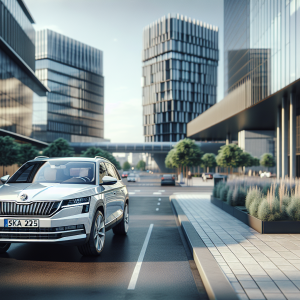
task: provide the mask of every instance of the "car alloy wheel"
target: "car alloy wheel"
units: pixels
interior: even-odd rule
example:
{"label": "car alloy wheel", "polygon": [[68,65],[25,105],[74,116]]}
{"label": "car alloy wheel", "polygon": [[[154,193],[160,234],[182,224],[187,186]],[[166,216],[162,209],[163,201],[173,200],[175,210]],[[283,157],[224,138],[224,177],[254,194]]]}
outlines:
{"label": "car alloy wheel", "polygon": [[104,246],[105,238],[105,226],[103,216],[100,214],[98,214],[95,220],[94,233],[94,240],[95,246],[98,252],[101,252]]}

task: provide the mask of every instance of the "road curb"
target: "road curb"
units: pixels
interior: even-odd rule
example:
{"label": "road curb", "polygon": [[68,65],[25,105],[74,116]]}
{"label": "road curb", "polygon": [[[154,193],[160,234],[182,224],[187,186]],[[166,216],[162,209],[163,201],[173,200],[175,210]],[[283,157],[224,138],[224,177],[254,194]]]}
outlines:
{"label": "road curb", "polygon": [[191,252],[202,280],[205,288],[210,300],[238,300],[239,298],[230,283],[213,256],[207,248],[191,223],[183,211],[176,199],[174,199],[174,196],[170,196],[169,199],[176,213],[178,220]]}

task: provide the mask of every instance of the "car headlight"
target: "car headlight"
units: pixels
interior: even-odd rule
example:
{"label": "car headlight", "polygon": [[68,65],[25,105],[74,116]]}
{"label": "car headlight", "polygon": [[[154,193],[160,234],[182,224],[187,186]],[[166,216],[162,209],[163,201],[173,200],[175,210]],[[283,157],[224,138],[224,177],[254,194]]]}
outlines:
{"label": "car headlight", "polygon": [[90,197],[82,197],[80,198],[71,199],[67,200],[63,200],[62,205],[63,208],[65,206],[76,205],[89,204],[90,200]]}

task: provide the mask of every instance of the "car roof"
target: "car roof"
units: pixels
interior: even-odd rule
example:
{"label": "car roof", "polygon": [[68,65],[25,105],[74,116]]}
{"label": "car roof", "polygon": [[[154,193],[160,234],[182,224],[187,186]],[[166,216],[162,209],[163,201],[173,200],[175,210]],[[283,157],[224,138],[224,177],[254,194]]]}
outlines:
{"label": "car roof", "polygon": [[107,162],[111,163],[110,161],[104,158],[97,157],[93,158],[85,157],[55,157],[51,158],[45,157],[36,157],[35,159],[31,160],[30,161],[30,162],[39,161],[50,161],[54,160],[63,161],[74,161],[94,162],[99,161],[103,162]]}

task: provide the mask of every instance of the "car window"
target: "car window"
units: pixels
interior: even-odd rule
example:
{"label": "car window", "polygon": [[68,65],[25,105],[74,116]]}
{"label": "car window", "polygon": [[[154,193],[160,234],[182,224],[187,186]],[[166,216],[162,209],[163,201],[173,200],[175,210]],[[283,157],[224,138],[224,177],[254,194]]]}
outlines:
{"label": "car window", "polygon": [[99,184],[102,184],[103,182],[103,177],[108,175],[107,174],[107,173],[104,163],[100,163],[99,170]]}
{"label": "car window", "polygon": [[117,179],[120,180],[121,180],[121,179],[120,175],[115,166],[113,166],[115,172],[117,176]]}
{"label": "car window", "polygon": [[166,179],[171,179],[173,177],[170,175],[164,175],[163,177]]}
{"label": "car window", "polygon": [[19,172],[18,173],[16,177],[15,178],[15,182],[27,182],[29,178],[29,176],[35,165],[33,163],[32,165],[28,165]]}
{"label": "car window", "polygon": [[105,163],[108,175],[109,176],[116,178],[118,181],[117,173],[116,175],[113,167],[110,163]]}

